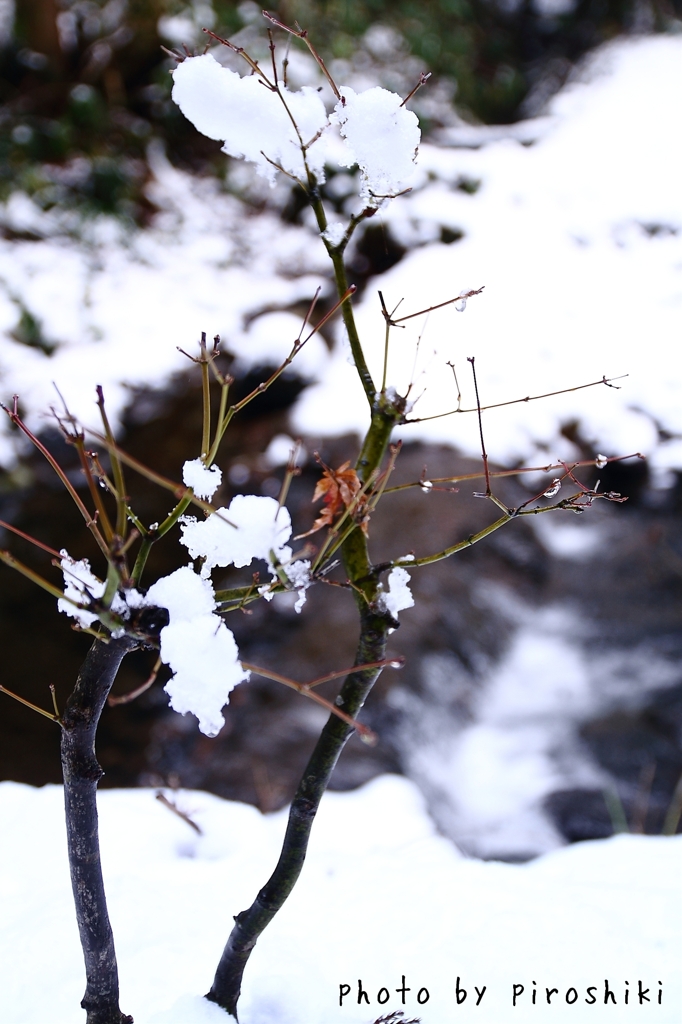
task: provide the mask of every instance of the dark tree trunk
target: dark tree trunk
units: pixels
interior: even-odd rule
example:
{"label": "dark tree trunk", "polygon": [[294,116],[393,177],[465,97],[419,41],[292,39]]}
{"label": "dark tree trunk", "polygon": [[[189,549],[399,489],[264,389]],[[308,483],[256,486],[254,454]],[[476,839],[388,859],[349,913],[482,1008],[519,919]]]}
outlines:
{"label": "dark tree trunk", "polygon": [[[244,969],[259,936],[282,906],[295,885],[304,864],[311,829],[321,800],[343,747],[353,732],[353,728],[332,714],[327,721],[304,772],[292,804],[281,854],[275,870],[249,909],[238,914],[219,963],[211,989],[206,998],[222,1007],[237,1021],[237,1007]],[[395,624],[388,616],[373,613],[366,609],[361,616],[361,632],[355,664],[384,660],[388,627]],[[346,713],[356,717],[381,670],[373,669],[350,674],[342,687],[339,705]]]}
{"label": "dark tree trunk", "polygon": [[122,1013],[119,1007],[118,972],[112,931],[108,915],[101,868],[96,799],[97,784],[103,773],[95,755],[95,734],[102,711],[123,657],[139,645],[139,641],[127,636],[107,642],[95,641],[86,658],[62,717],[61,755],[63,772],[69,863],[77,920],[84,957],[87,983],[81,1006],[87,1011],[87,1024],[132,1024],[132,1018]]}

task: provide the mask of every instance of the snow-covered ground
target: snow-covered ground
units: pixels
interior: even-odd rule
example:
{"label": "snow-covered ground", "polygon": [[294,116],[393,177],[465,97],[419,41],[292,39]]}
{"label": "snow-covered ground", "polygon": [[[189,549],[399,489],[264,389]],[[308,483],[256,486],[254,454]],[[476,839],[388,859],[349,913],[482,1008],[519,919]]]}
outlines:
{"label": "snow-covered ground", "polygon": [[[371,367],[379,375],[384,331],[375,289],[381,288],[390,307],[403,298],[403,315],[449,298],[464,288],[486,286],[462,315],[449,307],[393,332],[388,381],[421,397],[411,415],[422,418],[456,407],[456,389],[446,361],[455,361],[466,407],[474,403],[466,356],[476,355],[483,404],[538,394],[626,373],[617,390],[602,386],[486,414],[486,441],[493,457],[503,459],[574,453],[556,434],[561,423],[576,417],[606,455],[643,450],[656,467],[682,466],[681,362],[677,353],[682,309],[682,138],[678,103],[682,90],[682,37],[663,36],[615,42],[601,51],[554,100],[548,116],[538,121],[534,145],[498,137],[482,128],[477,150],[423,144],[412,191],[377,214],[400,241],[416,247],[388,273],[373,280],[357,312]],[[57,215],[43,215],[17,194],[6,205],[2,218],[14,231],[48,235],[43,243],[15,239],[0,242],[0,371],[5,397],[16,391],[34,418],[54,402],[54,380],[75,412],[91,420],[94,383],[104,383],[113,412],[121,410],[127,396],[123,383],[155,382],[186,365],[175,346],[190,347],[200,332],[219,333],[246,364],[283,359],[300,325],[291,313],[271,311],[311,296],[328,263],[314,230],[283,225],[272,213],[247,217],[240,201],[171,169],[157,152],[152,197],[163,209],[150,230],[125,236],[105,220],[65,235]],[[295,429],[317,435],[365,427],[367,409],[342,342],[331,354],[317,337],[302,352],[298,368],[318,383],[303,394],[294,415]],[[430,420],[403,429],[402,436],[452,442],[473,453],[479,449],[474,416]],[[57,346],[52,356],[12,340],[23,310],[40,322],[46,343]],[[442,228],[465,232],[462,241],[447,246],[439,241]],[[473,196],[457,184],[481,183]],[[421,350],[415,366],[414,344],[422,332]],[[657,423],[673,437],[660,442]],[[6,434],[0,455],[11,458]]]}
{"label": "snow-covered ground", "polygon": [[[625,836],[564,848],[523,866],[468,860],[436,833],[415,787],[404,779],[385,775],[352,794],[329,794],[322,803],[301,881],[281,913],[262,937],[247,968],[240,1015],[243,1024],[368,1024],[393,1009],[433,1024],[548,1020],[676,1023],[682,1015],[680,838]],[[234,914],[248,905],[274,864],[285,823],[285,812],[265,817],[253,808],[194,791],[174,794],[177,804],[203,830],[201,837],[155,799],[151,790],[100,793],[102,856],[119,961],[122,1008],[140,1024],[219,1024],[228,1017],[203,1000]],[[2,894],[0,1018],[8,1024],[74,1024],[85,981],[70,895],[60,788],[0,784],[0,890]],[[358,1006],[358,980],[371,1001]],[[651,1001],[639,1004],[639,982]],[[605,982],[615,997],[605,1005]],[[339,1007],[340,985],[350,989]]]}

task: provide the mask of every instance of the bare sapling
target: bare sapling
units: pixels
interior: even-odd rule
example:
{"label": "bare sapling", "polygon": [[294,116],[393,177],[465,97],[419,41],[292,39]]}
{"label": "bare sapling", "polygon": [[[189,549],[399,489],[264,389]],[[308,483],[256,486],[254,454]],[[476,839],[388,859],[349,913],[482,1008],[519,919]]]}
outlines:
{"label": "bare sapling", "polygon": [[[203,411],[197,457],[177,469],[182,482],[168,478],[130,456],[116,440],[107,415],[102,388],[96,389],[101,428],[86,431],[64,406],[54,413],[66,441],[77,450],[87,494],[86,498],[20,415],[18,399],[3,408],[11,421],[44,456],[71,497],[91,536],[104,571],[97,576],[88,563],[34,541],[63,576],[60,586],[22,563],[7,550],[0,551],[0,560],[50,593],[77,629],[93,636],[92,644],[64,710],[39,708],[2,684],[0,690],[53,721],[60,728],[69,860],[76,914],[85,964],[87,1024],[125,1024],[133,1019],[120,1010],[117,963],[100,862],[96,793],[102,772],[95,751],[97,728],[105,705],[132,700],[154,683],[162,664],[171,672],[165,687],[174,711],[194,714],[206,736],[218,735],[231,690],[257,673],[290,687],[330,712],[292,801],[280,859],[251,906],[236,915],[207,997],[236,1020],[244,970],[259,937],[283,905],[302,871],[314,818],[342,750],[354,731],[369,744],[377,737],[357,718],[382,669],[402,663],[386,651],[389,634],[399,626],[399,613],[413,605],[408,572],[450,557],[522,517],[561,511],[579,514],[599,499],[620,502],[624,497],[581,482],[576,472],[594,460],[508,470],[491,469],[485,445],[483,414],[474,359],[469,359],[475,403],[463,408],[455,367],[456,405],[437,416],[477,415],[480,435],[483,489],[477,494],[497,510],[494,521],[442,551],[397,555],[377,564],[370,554],[371,518],[379,503],[405,487],[431,488],[472,479],[471,475],[390,485],[401,444],[393,441],[394,429],[416,423],[410,389],[402,395],[389,385],[391,335],[408,321],[445,306],[463,310],[484,288],[468,289],[396,318],[379,295],[385,330],[381,379],[371,372],[355,321],[344,256],[356,229],[391,199],[406,191],[420,139],[417,119],[403,98],[380,88],[358,93],[337,85],[305,32],[264,14],[273,28],[303,42],[331,88],[334,105],[330,114],[315,89],[290,92],[270,35],[271,70],[228,41],[212,37],[242,56],[251,73],[243,77],[221,66],[211,55],[177,56],[172,97],[201,132],[224,143],[226,153],[248,160],[270,182],[281,172],[304,189],[330,262],[337,297],[326,315],[313,324],[318,289],[298,334],[271,375],[240,401],[230,403],[231,378],[219,370],[220,338],[209,345],[202,334],[198,354],[188,354],[201,375]],[[341,315],[358,379],[367,403],[367,428],[354,465],[323,466],[312,500],[324,504],[296,552],[286,497],[297,468],[293,451],[278,498],[237,494],[226,508],[211,503],[221,483],[220,446],[234,417],[272,386],[331,317]],[[230,614],[286,591],[294,594],[300,612],[312,587],[331,584],[352,594],[359,619],[355,663],[305,683],[242,660],[226,620]],[[325,168],[341,154],[342,166],[359,166],[360,189],[357,209],[344,224],[330,223],[321,194]],[[125,479],[132,470],[172,495],[174,505],[162,523],[146,524],[134,509]],[[158,654],[148,682],[123,697],[108,697],[125,655],[142,647]],[[179,534],[191,563],[151,583],[144,577],[150,552],[165,537]],[[545,475],[541,489],[517,508],[508,507],[493,490],[497,477],[531,472]],[[262,565],[243,585],[216,590],[211,573],[218,567],[250,568],[254,560]],[[343,677],[338,697],[332,702],[318,693],[319,684]],[[617,386],[605,378],[579,386]],[[212,379],[219,391],[218,408],[212,400]],[[0,526],[33,540],[9,523]],[[615,459],[598,456],[597,468]],[[547,397],[526,395],[511,402]]]}
{"label": "bare sapling", "polygon": [[[386,661],[387,636],[398,626],[398,611],[413,605],[406,571],[452,556],[517,518],[562,509],[580,513],[598,498],[621,501],[621,495],[601,493],[584,485],[573,475],[578,464],[544,468],[558,471],[551,485],[517,509],[508,508],[495,494],[483,437],[482,411],[472,357],[476,406],[466,411],[461,406],[438,415],[475,411],[479,418],[486,498],[502,513],[491,525],[445,550],[422,556],[406,555],[380,565],[373,562],[368,548],[368,523],[379,501],[392,491],[387,484],[400,448],[391,444],[394,428],[420,420],[409,416],[409,394],[401,395],[387,383],[390,331],[411,319],[452,304],[460,311],[484,288],[463,291],[427,308],[396,318],[379,294],[385,325],[383,372],[379,387],[370,372],[350,301],[342,301],[342,316],[354,364],[367,401],[369,424],[354,468],[326,469],[314,497],[325,496],[326,508],[312,529],[327,527],[327,534],[311,566],[312,580],[321,579],[335,555],[341,554],[346,587],[352,591],[359,617],[359,636],[354,670],[347,675],[335,704],[348,718],[330,715],[306,767],[293,800],[280,857],[274,871],[249,908],[237,914],[207,998],[226,1009],[236,1019],[244,969],[259,936],[285,902],[302,870],[314,817],[341,752],[356,726],[355,720]],[[224,152],[251,160],[272,182],[275,169],[294,179],[306,194],[332,266],[338,298],[344,300],[349,291],[344,255],[357,227],[405,190],[420,139],[417,118],[405,105],[429,77],[425,74],[405,99],[377,87],[360,94],[337,85],[304,29],[290,27],[266,12],[262,12],[271,25],[305,44],[328,82],[336,103],[330,116],[314,93],[290,93],[278,70],[272,33],[270,37],[271,72],[231,42],[209,32],[210,37],[242,56],[253,74],[243,79],[219,65],[211,55],[179,60],[172,97],[201,132],[224,142]],[[346,224],[330,224],[321,194],[328,136],[337,128],[347,148],[347,165],[358,164],[360,173],[359,207]],[[257,105],[264,138],[278,126],[281,133],[268,150],[255,131],[247,141],[238,135],[229,118],[229,107],[242,103]],[[551,505],[537,501],[555,495],[565,479],[575,486],[574,493]],[[207,111],[204,99],[224,89],[225,106]],[[426,489],[425,480],[414,484]],[[604,378],[597,382],[614,386]]]}

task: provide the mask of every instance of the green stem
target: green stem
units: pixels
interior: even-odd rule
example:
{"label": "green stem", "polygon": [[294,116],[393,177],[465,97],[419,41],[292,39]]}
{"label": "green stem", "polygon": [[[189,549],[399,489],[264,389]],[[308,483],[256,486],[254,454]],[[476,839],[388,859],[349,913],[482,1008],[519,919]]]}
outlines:
{"label": "green stem", "polygon": [[431,564],[449,557],[454,554],[477,543],[511,521],[515,516],[505,515],[490,525],[452,546],[432,555],[412,560],[408,562],[398,560],[394,564],[409,568]]}
{"label": "green stem", "polygon": [[[376,389],[367,365],[355,322],[352,306],[349,301],[343,304],[342,314],[348,337],[354,362],[371,408],[376,397]],[[340,246],[334,246],[324,241],[333,266],[337,292],[340,299],[349,289],[343,255],[348,239],[344,239]],[[312,178],[309,199],[320,231],[323,235],[328,226],[325,209],[313,178]]]}
{"label": "green stem", "polygon": [[121,579],[120,573],[114,564],[110,562],[108,568],[105,589],[102,598],[102,602],[105,608],[110,609],[112,603],[120,585]]}
{"label": "green stem", "polygon": [[215,438],[206,462],[209,467],[216,459],[221,439],[227,424],[223,428],[227,407],[227,402],[229,387],[229,383],[222,383],[219,410]]}
{"label": "green stem", "polygon": [[136,587],[139,583],[143,572],[152,547],[154,542],[155,538],[151,533],[148,533],[143,540],[135,562],[131,576],[131,580]]}
{"label": "green stem", "polygon": [[[376,394],[376,388],[367,365],[355,322],[353,310],[351,303],[346,301],[342,308],[342,315],[349,341],[354,362],[369,404],[372,408]],[[339,296],[343,295],[348,288],[348,282],[342,254],[334,248],[330,248],[329,253],[332,261],[337,289]]]}
{"label": "green stem", "polygon": [[372,473],[379,468],[389,445],[392,431],[403,416],[400,411],[384,400],[381,404],[373,407],[371,423],[356,464],[356,470],[361,481],[366,481]]}
{"label": "green stem", "polygon": [[194,498],[191,488],[188,493],[179,501],[175,508],[157,528],[148,532],[142,542],[133,570],[131,578],[135,585],[139,584],[140,579],[153,544],[164,536],[176,523],[192,502]]}
{"label": "green stem", "polygon": [[62,599],[79,608],[83,606],[69,598],[57,587],[51,584],[44,578],[17,559],[6,550],[0,550],[0,560],[5,564],[27,578],[57,599]]}

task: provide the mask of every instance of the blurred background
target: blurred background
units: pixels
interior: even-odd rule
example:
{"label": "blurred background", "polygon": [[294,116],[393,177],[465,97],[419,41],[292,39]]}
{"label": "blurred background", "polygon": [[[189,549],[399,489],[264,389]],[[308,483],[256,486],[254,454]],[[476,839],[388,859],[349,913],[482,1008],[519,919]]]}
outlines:
{"label": "blurred background", "polygon": [[[173,47],[203,52],[206,26],[265,58],[268,44],[257,4],[161,0],[0,0],[1,379],[4,402],[18,389],[26,415],[79,487],[77,462],[45,411],[53,378],[88,390],[111,374],[112,409],[128,452],[171,478],[195,452],[200,434],[200,382],[174,349],[190,347],[213,316],[225,341],[221,367],[236,376],[235,394],[245,395],[275,362],[271,337],[301,317],[316,283],[323,285],[321,312],[333,301],[327,269],[315,246],[299,189],[284,181],[271,190],[194,129],[170,99]],[[679,828],[682,788],[682,488],[678,457],[612,464],[600,472],[601,486],[628,496],[626,505],[600,507],[576,524],[515,523],[478,547],[414,576],[415,609],[405,613],[390,648],[408,659],[402,672],[385,671],[364,713],[381,738],[375,749],[350,741],[332,784],[350,790],[384,771],[404,773],[420,785],[437,825],[468,854],[522,861],[563,843],[603,837],[623,829],[654,833]],[[419,196],[445,183],[457,204],[485,203],[489,154],[539,149],[555,97],[587,77],[592,52],[618,54],[660,37],[675,44],[682,28],[681,0],[434,0],[430,3],[285,0],[270,7],[282,20],[308,28],[337,78],[359,89],[378,84],[406,95],[424,70],[434,78],[414,99],[426,144]],[[161,681],[135,702],[105,710],[97,747],[107,786],[196,787],[274,811],[289,801],[325,715],[278,684],[257,678],[233,692],[222,734],[212,741],[168,708]],[[236,492],[277,494],[292,437],[302,437],[302,468],[289,497],[296,533],[310,528],[317,453],[335,467],[358,451],[353,422],[330,427],[299,411],[339,341],[332,328],[320,342],[318,361],[284,377],[237,420],[221,459],[224,503]],[[299,617],[284,596],[230,621],[244,658],[304,681],[352,662],[356,636],[354,605],[335,588],[318,587]],[[88,645],[54,609],[52,599],[3,567],[0,594],[4,685],[46,707],[52,682],[63,705]],[[76,558],[95,557],[75,512],[46,464],[4,429],[0,478],[0,518]],[[481,527],[490,517],[470,485],[456,493],[407,490],[385,501],[371,524],[376,560],[401,551],[437,550]],[[473,234],[461,204],[451,218],[418,208],[364,227],[349,257],[360,299],[418,253],[456,253]],[[38,785],[59,781],[58,729],[4,696],[0,708],[0,777]],[[406,437],[395,482],[476,472],[481,464],[454,433],[450,444],[441,436]],[[613,438],[563,405],[554,432],[511,459],[559,451],[564,458],[594,459]],[[682,214],[635,219],[638,251],[661,274],[648,246],[663,245],[677,282],[663,304],[679,320]],[[679,443],[679,428],[652,403],[644,413],[652,448]],[[164,514],[165,496],[137,478],[130,483],[135,509],[148,522]],[[144,682],[155,659],[141,652],[127,659],[114,690],[121,694]],[[329,174],[324,198],[340,216],[346,211],[353,176]],[[184,305],[183,321],[168,322],[152,280],[164,277]],[[1,544],[45,574],[50,560],[3,530]],[[171,542],[154,553],[149,573],[167,573],[185,561],[180,546]],[[513,506],[529,496],[522,479],[510,479],[498,491]],[[311,69],[292,49],[290,78],[299,85]],[[623,430],[621,455],[646,445]],[[612,235],[616,257],[630,237]],[[253,275],[266,283],[256,295]]]}

